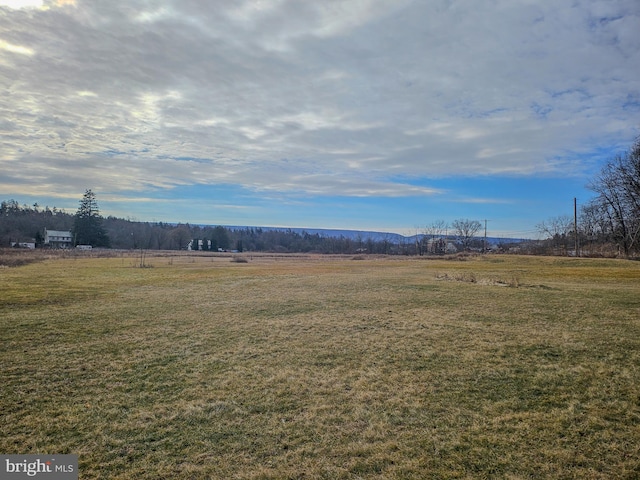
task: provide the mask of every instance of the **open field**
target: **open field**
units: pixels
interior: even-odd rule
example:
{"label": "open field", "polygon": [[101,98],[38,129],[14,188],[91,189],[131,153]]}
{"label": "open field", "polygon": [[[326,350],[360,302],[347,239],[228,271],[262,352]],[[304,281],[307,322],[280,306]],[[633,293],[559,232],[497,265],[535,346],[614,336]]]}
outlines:
{"label": "open field", "polygon": [[470,257],[464,261],[442,259],[247,255],[241,257],[172,255],[145,257],[121,253],[111,258],[79,254],[0,269],[0,453],[79,453],[81,479],[291,479],[548,478],[603,479],[640,477],[640,263],[631,261],[503,256]]}

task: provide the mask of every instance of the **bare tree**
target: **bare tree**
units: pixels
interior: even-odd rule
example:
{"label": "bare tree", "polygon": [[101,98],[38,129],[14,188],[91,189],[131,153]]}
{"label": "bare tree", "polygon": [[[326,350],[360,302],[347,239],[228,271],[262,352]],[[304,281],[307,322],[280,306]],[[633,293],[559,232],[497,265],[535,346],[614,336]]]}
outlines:
{"label": "bare tree", "polygon": [[463,219],[459,219],[453,221],[451,225],[454,233],[462,245],[464,249],[469,248],[472,240],[476,234],[482,227],[482,223],[476,220]]}
{"label": "bare tree", "polygon": [[545,235],[549,238],[552,238],[568,234],[571,230],[573,226],[573,220],[571,216],[567,215],[559,215],[561,216],[552,217],[536,225],[536,228],[540,234]]}
{"label": "bare tree", "polygon": [[568,247],[574,226],[573,218],[569,215],[560,215],[555,217],[552,217],[536,225],[536,229],[541,235],[546,237],[547,248],[550,246],[554,253],[559,254],[558,249],[561,249],[562,253],[566,255],[568,252]]}
{"label": "bare tree", "polygon": [[[424,233],[424,237],[428,243],[427,244],[427,253],[444,253],[444,249],[446,248],[446,239],[441,239],[446,233],[449,225],[443,220],[436,220],[425,227]],[[439,243],[438,240],[442,240]]]}
{"label": "bare tree", "polygon": [[617,156],[605,164],[597,177],[589,184],[589,188],[598,195],[591,203],[595,211],[600,212],[602,219],[607,225],[606,230],[611,233],[611,238],[620,248],[626,256],[638,249],[640,242],[640,138],[626,154]]}

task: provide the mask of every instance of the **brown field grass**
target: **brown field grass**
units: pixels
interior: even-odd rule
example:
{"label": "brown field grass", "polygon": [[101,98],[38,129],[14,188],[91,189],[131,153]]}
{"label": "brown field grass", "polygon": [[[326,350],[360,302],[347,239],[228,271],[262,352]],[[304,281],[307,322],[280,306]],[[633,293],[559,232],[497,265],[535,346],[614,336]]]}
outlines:
{"label": "brown field grass", "polygon": [[480,255],[459,260],[384,257],[249,255],[190,255],[169,253],[145,257],[142,269],[139,253],[114,252],[109,256],[95,254],[51,256],[0,271],[0,379],[1,453],[77,453],[80,460],[80,478],[207,479],[510,478],[632,479],[640,476],[640,263],[627,261]]}

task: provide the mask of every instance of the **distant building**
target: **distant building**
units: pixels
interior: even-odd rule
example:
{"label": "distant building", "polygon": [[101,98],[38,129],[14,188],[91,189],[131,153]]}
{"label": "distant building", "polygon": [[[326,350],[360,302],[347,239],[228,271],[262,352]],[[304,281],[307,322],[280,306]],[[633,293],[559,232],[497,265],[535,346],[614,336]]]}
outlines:
{"label": "distant building", "polygon": [[11,247],[16,248],[36,249],[36,245],[35,242],[11,242]]}
{"label": "distant building", "polygon": [[200,239],[196,240],[197,239],[192,239],[187,245],[187,250],[193,251],[196,250],[209,250],[211,247],[211,240],[204,240]]}
{"label": "distant building", "polygon": [[442,238],[435,238],[427,240],[427,253],[432,254],[447,254],[456,253],[457,249],[454,243],[450,242],[445,239],[441,237]]}
{"label": "distant building", "polygon": [[44,240],[44,246],[51,248],[60,248],[62,249],[71,248],[73,243],[72,239],[72,235],[70,231],[61,231],[49,230],[45,229]]}

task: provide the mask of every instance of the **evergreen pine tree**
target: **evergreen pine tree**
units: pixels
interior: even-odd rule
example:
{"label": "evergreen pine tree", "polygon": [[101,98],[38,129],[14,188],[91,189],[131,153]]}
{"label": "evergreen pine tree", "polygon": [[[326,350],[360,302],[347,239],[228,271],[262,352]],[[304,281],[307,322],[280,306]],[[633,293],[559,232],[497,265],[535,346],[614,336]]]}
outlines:
{"label": "evergreen pine tree", "polygon": [[77,212],[74,217],[73,232],[75,245],[91,245],[97,247],[108,247],[110,242],[107,234],[103,226],[103,219],[100,215],[96,197],[92,190],[88,189],[84,194]]}

